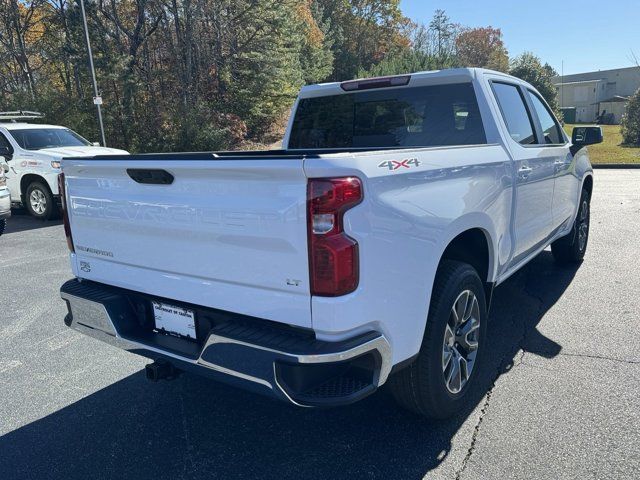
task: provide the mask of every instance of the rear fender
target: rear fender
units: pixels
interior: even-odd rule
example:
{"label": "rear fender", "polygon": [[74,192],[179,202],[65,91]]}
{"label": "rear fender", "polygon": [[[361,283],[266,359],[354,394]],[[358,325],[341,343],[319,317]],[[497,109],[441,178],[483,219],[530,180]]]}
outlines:
{"label": "rear fender", "polygon": [[[499,268],[498,255],[496,251],[496,246],[498,242],[495,240],[497,236],[495,227],[490,217],[484,213],[480,212],[475,212],[464,215],[452,222],[444,233],[442,237],[438,251],[440,260],[449,244],[458,236],[470,230],[477,229],[481,230],[485,236],[487,242],[488,252],[488,257],[487,278],[480,278],[484,282],[494,282]],[[503,239],[505,253],[508,255],[511,245],[510,239]]]}

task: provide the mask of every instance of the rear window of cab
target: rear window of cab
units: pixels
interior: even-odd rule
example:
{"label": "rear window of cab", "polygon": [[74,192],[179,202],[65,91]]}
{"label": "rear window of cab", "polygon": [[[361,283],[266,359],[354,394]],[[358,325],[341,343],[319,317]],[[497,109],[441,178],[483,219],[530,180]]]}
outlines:
{"label": "rear window of cab", "polygon": [[486,144],[486,138],[475,94],[471,83],[381,89],[303,99],[299,101],[292,127],[288,149],[419,147]]}

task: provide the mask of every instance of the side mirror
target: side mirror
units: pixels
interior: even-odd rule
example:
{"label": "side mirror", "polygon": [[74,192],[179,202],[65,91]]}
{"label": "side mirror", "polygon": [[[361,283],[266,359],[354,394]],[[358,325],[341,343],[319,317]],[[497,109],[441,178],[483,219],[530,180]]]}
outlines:
{"label": "side mirror", "polygon": [[603,133],[601,127],[597,126],[587,126],[583,127],[574,127],[572,133],[572,144],[577,147],[583,147],[583,146],[595,144],[603,142]]}
{"label": "side mirror", "polygon": [[0,167],[4,173],[8,173],[10,169],[7,163],[2,162],[1,164],[0,162]]}
{"label": "side mirror", "polygon": [[12,150],[10,146],[0,146],[0,156],[9,157],[13,154]]}
{"label": "side mirror", "polygon": [[92,142],[91,145],[97,147],[101,146],[100,145],[100,142]]}

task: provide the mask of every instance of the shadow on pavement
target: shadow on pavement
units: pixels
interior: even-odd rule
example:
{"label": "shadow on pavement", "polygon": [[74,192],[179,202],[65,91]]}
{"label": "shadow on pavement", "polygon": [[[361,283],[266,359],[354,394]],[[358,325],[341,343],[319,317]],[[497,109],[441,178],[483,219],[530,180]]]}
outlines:
{"label": "shadow on pavement", "polygon": [[[385,389],[363,401],[347,407],[325,410],[298,409],[193,376],[183,375],[177,381],[149,385],[141,371],[56,412],[22,427],[0,438],[0,478],[5,480],[35,478],[83,479],[110,478],[264,478],[293,479],[384,478],[419,479],[441,463],[451,450],[453,437],[472,410],[446,422],[430,422],[400,410]],[[488,360],[490,364],[483,394],[499,376],[509,371],[521,346],[532,353],[549,357],[557,355],[562,347],[538,332],[536,327],[544,314],[561,296],[575,275],[577,267],[563,268],[555,266],[549,252],[544,253],[496,290],[489,328]],[[483,400],[480,395],[473,407]]]}
{"label": "shadow on pavement", "polygon": [[4,234],[7,235],[13,233],[48,227],[53,226],[62,225],[62,220],[54,215],[54,219],[47,221],[38,220],[32,217],[23,209],[12,209],[12,216],[7,221],[7,226]]}

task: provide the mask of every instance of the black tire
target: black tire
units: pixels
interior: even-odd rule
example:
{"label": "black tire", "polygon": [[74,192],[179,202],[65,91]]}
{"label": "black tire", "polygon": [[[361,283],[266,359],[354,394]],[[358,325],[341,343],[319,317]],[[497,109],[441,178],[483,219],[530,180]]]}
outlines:
{"label": "black tire", "polygon": [[[24,197],[25,206],[29,214],[35,218],[42,220],[49,220],[54,214],[56,210],[55,202],[52,193],[46,184],[38,181],[33,181],[27,188],[25,198]],[[40,203],[32,201],[32,196],[34,195],[40,199]]]}
{"label": "black tire", "polygon": [[7,220],[5,219],[0,219],[0,236],[4,233],[6,226]]}
{"label": "black tire", "polygon": [[[466,263],[443,259],[437,273],[422,345],[418,356],[412,364],[397,373],[390,378],[391,391],[397,402],[404,408],[429,418],[444,419],[464,410],[472,399],[480,398],[479,391],[482,384],[483,353],[487,328],[487,317],[485,293],[482,282],[475,269]],[[454,318],[452,308],[456,302],[466,291],[472,292],[477,300],[479,319],[480,323],[476,335],[478,345],[474,363],[467,381],[458,392],[452,393],[445,378],[446,370],[443,366],[446,344],[445,330]]]}
{"label": "black tire", "polygon": [[590,215],[590,193],[584,188],[581,193],[580,204],[577,215],[572,228],[569,234],[557,240],[551,244],[552,253],[556,262],[560,264],[577,263],[581,262],[585,255],[587,247],[589,235]]}

